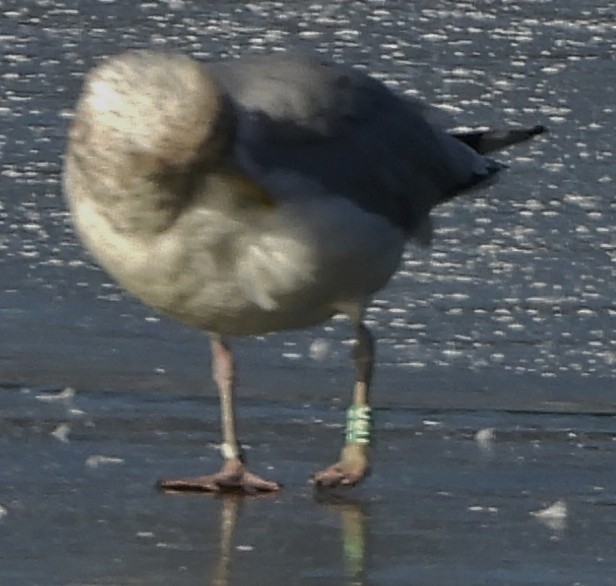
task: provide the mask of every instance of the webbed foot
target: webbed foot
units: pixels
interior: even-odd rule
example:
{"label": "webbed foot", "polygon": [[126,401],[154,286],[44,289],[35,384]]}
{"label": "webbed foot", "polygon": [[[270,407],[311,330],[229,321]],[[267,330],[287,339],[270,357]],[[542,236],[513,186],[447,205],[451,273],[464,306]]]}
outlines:
{"label": "webbed foot", "polygon": [[319,488],[333,488],[339,486],[354,486],[362,482],[370,474],[370,468],[368,458],[368,446],[360,444],[348,444],[343,448],[340,461],[329,467],[313,475],[309,482]]}
{"label": "webbed foot", "polygon": [[278,482],[266,480],[248,471],[245,465],[238,459],[231,459],[226,461],[222,468],[218,473],[202,476],[160,480],[156,486],[161,490],[171,492],[210,492],[214,493],[229,492],[238,492],[251,495],[259,493],[279,491],[282,487]]}

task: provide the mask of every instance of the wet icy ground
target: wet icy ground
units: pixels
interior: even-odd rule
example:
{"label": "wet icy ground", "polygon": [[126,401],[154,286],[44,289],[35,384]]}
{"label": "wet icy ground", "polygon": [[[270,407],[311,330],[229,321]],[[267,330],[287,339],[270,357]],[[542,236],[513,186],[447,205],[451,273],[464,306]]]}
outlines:
{"label": "wet icy ground", "polygon": [[[353,583],[398,584],[607,584],[615,572],[614,494],[616,334],[614,140],[614,8],[605,0],[578,2],[355,2],[58,2],[5,0],[0,7],[1,64],[0,125],[0,404],[0,582],[10,584],[255,584],[342,584],[353,563],[363,567]],[[75,241],[60,194],[59,173],[68,118],[85,70],[106,55],[129,47],[175,47],[207,60],[287,47],[315,51],[364,68],[396,88],[443,106],[461,126],[545,123],[551,135],[501,155],[511,168],[497,185],[449,204],[435,214],[437,230],[432,251],[409,249],[400,273],[369,309],[370,324],[379,340],[375,399],[378,434],[374,477],[350,501],[319,503],[304,483],[307,476],[336,455],[351,376],[348,328],[341,320],[310,331],[237,341],[242,377],[241,427],[253,466],[288,485],[280,498],[243,502],[160,496],[151,487],[159,475],[217,466],[217,410],[207,368],[207,347],[202,335],[161,318],[117,290]],[[566,517],[548,521],[529,513],[564,500]],[[68,386],[78,390],[73,399],[44,400]]]}

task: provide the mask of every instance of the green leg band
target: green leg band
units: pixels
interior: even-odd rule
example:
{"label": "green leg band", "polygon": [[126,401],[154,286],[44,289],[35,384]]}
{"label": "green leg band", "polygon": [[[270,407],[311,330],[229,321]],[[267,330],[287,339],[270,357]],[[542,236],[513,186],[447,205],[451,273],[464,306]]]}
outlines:
{"label": "green leg band", "polygon": [[372,409],[368,406],[361,406],[351,405],[347,411],[346,440],[347,445],[353,443],[367,445],[371,444],[372,418]]}

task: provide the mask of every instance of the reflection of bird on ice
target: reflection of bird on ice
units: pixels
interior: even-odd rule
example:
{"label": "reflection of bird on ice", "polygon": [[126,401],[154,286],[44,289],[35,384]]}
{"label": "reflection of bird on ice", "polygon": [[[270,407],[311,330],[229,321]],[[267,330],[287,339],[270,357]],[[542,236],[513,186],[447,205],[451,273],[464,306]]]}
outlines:
{"label": "reflection of bird on ice", "polygon": [[162,312],[212,334],[212,365],[221,400],[224,468],[216,474],[161,482],[165,489],[218,491],[230,487],[248,492],[277,490],[279,485],[248,472],[236,433],[233,401],[234,363],[224,336],[254,334],[315,325],[340,312],[349,316],[358,340],[353,355],[357,376],[348,417],[346,442],[339,461],[312,477],[317,486],[355,485],[368,474],[371,421],[369,394],[374,355],[372,337],[363,323],[363,311],[372,294],[384,286],[395,271],[407,240],[428,244],[431,238],[430,209],[460,193],[486,182],[503,167],[483,154],[524,140],[543,131],[542,127],[509,131],[448,134],[427,122],[428,111],[419,103],[395,95],[381,83],[358,71],[309,57],[276,54],[204,66],[183,55],[140,51],[113,57],[89,73],[72,122],[65,162],[64,185],[78,234],[101,264],[124,288]]}
{"label": "reflection of bird on ice", "polygon": [[[362,504],[341,500],[338,502],[332,502],[326,503],[329,509],[340,513],[342,550],[344,561],[346,578],[348,586],[362,586],[366,570],[367,548],[367,538],[366,515]],[[231,570],[233,562],[234,538],[243,500],[238,494],[226,494],[221,499],[219,542],[219,551],[217,563],[210,582],[211,586],[228,586],[232,583],[231,578]],[[235,546],[235,549],[250,550],[251,546]]]}

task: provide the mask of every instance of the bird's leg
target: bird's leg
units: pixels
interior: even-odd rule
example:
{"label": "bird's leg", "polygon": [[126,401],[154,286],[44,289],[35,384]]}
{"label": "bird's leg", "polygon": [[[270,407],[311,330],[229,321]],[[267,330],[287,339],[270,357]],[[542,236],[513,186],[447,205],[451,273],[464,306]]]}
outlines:
{"label": "bird's leg", "polygon": [[374,358],[374,346],[371,334],[363,323],[359,323],[357,327],[357,341],[352,354],[356,370],[356,378],[353,394],[353,401],[347,412],[346,442],[338,462],[313,476],[310,482],[320,487],[333,487],[339,485],[353,486],[361,482],[369,473],[369,455],[371,428],[371,409],[369,403],[369,394]]}
{"label": "bird's leg", "polygon": [[241,491],[249,494],[275,491],[281,488],[278,483],[265,480],[249,472],[245,465],[245,460],[235,432],[235,416],[233,399],[235,380],[235,372],[233,356],[231,351],[221,336],[213,336],[211,340],[213,377],[218,389],[220,400],[223,443],[221,447],[221,452],[225,461],[221,470],[216,474],[173,480],[163,480],[159,482],[159,487],[164,490],[179,491],[214,492],[229,491]]}

